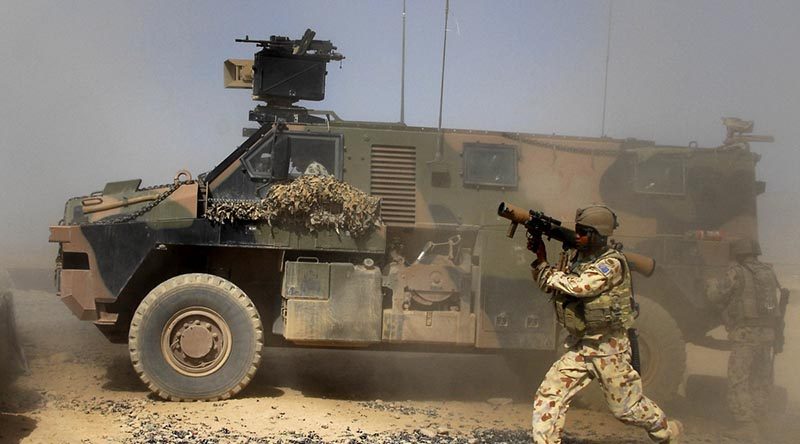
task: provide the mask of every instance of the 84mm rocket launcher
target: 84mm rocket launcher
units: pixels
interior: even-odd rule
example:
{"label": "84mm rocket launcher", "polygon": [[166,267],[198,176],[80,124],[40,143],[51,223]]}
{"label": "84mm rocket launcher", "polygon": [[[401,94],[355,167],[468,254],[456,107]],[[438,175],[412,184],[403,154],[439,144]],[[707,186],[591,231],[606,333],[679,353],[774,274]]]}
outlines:
{"label": "84mm rocket launcher", "polygon": [[[580,246],[580,236],[574,231],[562,226],[562,222],[541,212],[532,210],[525,210],[502,201],[498,208],[498,215],[511,221],[507,235],[509,238],[513,238],[519,224],[523,224],[532,236],[544,236],[550,239],[554,239],[562,243],[564,249],[574,249]],[[637,253],[625,252],[624,255],[631,270],[648,277],[652,275],[655,269],[655,259]],[[617,249],[621,250],[619,243]]]}

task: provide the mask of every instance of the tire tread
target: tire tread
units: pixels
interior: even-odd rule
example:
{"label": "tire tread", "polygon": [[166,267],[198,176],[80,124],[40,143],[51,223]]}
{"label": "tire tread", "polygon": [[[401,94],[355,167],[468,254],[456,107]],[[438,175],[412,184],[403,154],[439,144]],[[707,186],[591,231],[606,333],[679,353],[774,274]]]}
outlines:
{"label": "tire tread", "polygon": [[244,377],[232,388],[215,396],[202,399],[208,401],[216,401],[230,398],[240,392],[253,378],[258,368],[261,358],[263,347],[263,329],[258,312],[249,297],[233,283],[217,276],[204,273],[191,273],[177,276],[163,282],[150,291],[146,297],[142,300],[135,312],[130,325],[128,345],[130,357],[134,370],[150,391],[165,400],[185,402],[198,400],[191,398],[185,398],[166,392],[156,385],[147,375],[140,360],[139,345],[139,330],[145,314],[156,301],[166,292],[179,286],[189,284],[203,284],[210,285],[222,290],[231,296],[247,312],[256,337],[255,352]]}

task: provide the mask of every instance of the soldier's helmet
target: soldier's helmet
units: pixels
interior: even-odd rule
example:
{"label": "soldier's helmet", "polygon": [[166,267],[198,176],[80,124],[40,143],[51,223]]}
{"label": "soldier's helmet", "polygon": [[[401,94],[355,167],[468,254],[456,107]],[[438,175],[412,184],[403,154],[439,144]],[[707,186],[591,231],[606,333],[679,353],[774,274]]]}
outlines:
{"label": "soldier's helmet", "polygon": [[575,219],[576,227],[586,227],[594,229],[600,235],[607,237],[613,234],[614,229],[618,227],[617,215],[608,207],[601,205],[591,205],[577,210]]}
{"label": "soldier's helmet", "polygon": [[762,254],[759,242],[755,239],[743,238],[736,240],[730,244],[730,253],[732,257],[754,256],[758,256]]}

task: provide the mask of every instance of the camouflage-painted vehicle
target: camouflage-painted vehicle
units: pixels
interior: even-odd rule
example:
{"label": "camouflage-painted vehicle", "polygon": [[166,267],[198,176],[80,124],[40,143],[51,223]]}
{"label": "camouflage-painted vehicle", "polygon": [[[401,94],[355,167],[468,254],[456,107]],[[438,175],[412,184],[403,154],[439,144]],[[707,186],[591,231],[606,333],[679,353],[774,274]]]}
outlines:
{"label": "camouflage-painted vehicle", "polygon": [[102,191],[68,200],[63,222],[51,228],[50,242],[59,243],[58,269],[60,297],[79,319],[93,322],[111,341],[128,342],[133,366],[152,391],[165,398],[178,400],[227,398],[239,392],[253,377],[264,345],[405,350],[498,352],[552,359],[536,351],[555,351],[558,340],[550,301],[532,283],[528,265],[532,258],[522,241],[506,238],[507,223],[495,212],[501,200],[543,211],[568,223],[577,207],[597,201],[615,208],[622,224],[615,239],[630,250],[654,257],[660,266],[652,277],[634,282],[642,309],[639,321],[646,390],[659,400],[674,395],[685,371],[685,341],[702,342],[720,320],[706,309],[700,280],[725,268],[729,258],[728,239],[756,235],[756,197],[765,187],[754,175],[758,156],[749,150],[751,123],[729,118],[729,134],[718,147],[662,146],[649,141],[413,127],[401,124],[342,120],[331,111],[315,111],[294,105],[297,100],[323,100],[326,62],[342,58],[330,42],[315,40],[309,32],[300,41],[279,37],[254,42],[261,48],[253,61],[231,59],[225,63],[226,87],[252,88],[254,99],[266,102],[249,113],[258,128],[246,131],[247,140],[211,170],[194,178],[182,170],[169,185],[142,188],[139,180],[108,183]]}

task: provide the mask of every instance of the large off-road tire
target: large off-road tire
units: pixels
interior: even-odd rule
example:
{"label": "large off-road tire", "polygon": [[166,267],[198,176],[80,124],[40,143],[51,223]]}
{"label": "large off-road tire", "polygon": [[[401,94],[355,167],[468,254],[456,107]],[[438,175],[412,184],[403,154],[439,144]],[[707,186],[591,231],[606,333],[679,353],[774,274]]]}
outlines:
{"label": "large off-road tire", "polygon": [[134,369],[151,391],[164,399],[177,401],[226,399],[238,393],[252,380],[260,361],[263,344],[263,326],[254,304],[236,285],[222,278],[208,274],[192,273],[174,277],[157,286],[142,300],[133,317],[129,332],[129,352]]}
{"label": "large off-road tire", "polygon": [[[639,334],[639,343],[642,371],[642,378],[645,395],[658,403],[668,402],[677,396],[679,387],[683,380],[686,369],[686,345],[679,328],[672,316],[658,302],[639,296],[640,314],[636,322],[636,327]],[[576,397],[576,405],[586,408],[601,410],[605,408],[605,401],[598,384],[592,383]]]}

